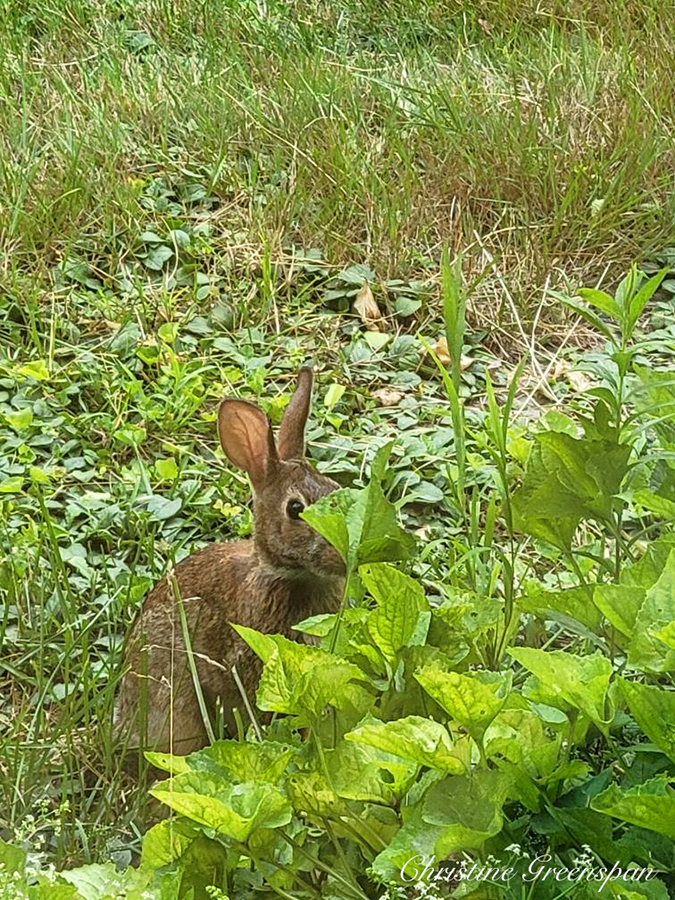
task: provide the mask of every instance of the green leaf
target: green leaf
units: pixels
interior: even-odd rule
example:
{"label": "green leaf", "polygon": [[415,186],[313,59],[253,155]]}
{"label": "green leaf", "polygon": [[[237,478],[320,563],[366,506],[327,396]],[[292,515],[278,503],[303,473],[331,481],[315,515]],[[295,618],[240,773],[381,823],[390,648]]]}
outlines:
{"label": "green leaf", "polygon": [[670,553],[660,577],[646,593],[644,601],[637,614],[633,636],[629,646],[628,660],[629,664],[643,671],[662,672],[675,670],[675,652],[655,635],[675,620],[675,548]]}
{"label": "green leaf", "polygon": [[670,520],[675,520],[675,500],[660,495],[649,489],[640,489],[635,491],[632,497],[633,503],[649,511],[662,518]]}
{"label": "green leaf", "polygon": [[583,288],[578,291],[579,296],[583,299],[611,317],[619,325],[623,318],[623,310],[613,297],[601,290],[587,288]]}
{"label": "green leaf", "polygon": [[173,344],[178,336],[179,330],[179,324],[175,322],[165,322],[158,328],[158,335],[161,340],[168,344]]}
{"label": "green leaf", "polygon": [[675,841],[675,791],[671,785],[673,779],[666,776],[659,776],[624,792],[615,784],[593,799],[590,807],[596,811],[664,835]]}
{"label": "green leaf", "polygon": [[179,498],[169,499],[158,495],[154,495],[148,500],[147,509],[154,519],[160,521],[166,520],[174,516],[180,509],[183,501]]}
{"label": "green leaf", "polygon": [[544,619],[559,621],[560,616],[568,617],[575,620],[594,632],[598,631],[601,619],[600,612],[589,603],[589,595],[584,587],[575,587],[557,591],[549,591],[537,586],[524,594],[518,597],[518,605],[521,610],[538,616]]}
{"label": "green leaf", "polygon": [[46,362],[43,360],[34,360],[21,366],[18,371],[19,375],[39,381],[45,381],[49,379],[50,375],[49,369]]}
{"label": "green leaf", "polygon": [[675,692],[658,687],[634,682],[629,682],[620,678],[621,691],[626,700],[631,713],[644,732],[671,760],[675,761]]}
{"label": "green leaf", "polygon": [[391,340],[392,336],[389,334],[383,332],[373,331],[365,331],[364,338],[366,342],[373,350],[378,351],[382,349]]}
{"label": "green leaf", "polygon": [[159,271],[164,267],[168,260],[172,258],[174,254],[173,249],[163,244],[159,244],[151,247],[145,258],[145,265],[152,270]]}
{"label": "green leaf", "polygon": [[483,740],[486,758],[501,757],[510,761],[525,772],[530,778],[535,779],[549,775],[553,772],[557,764],[561,741],[561,736],[553,740],[547,736],[542,719],[533,710],[503,708],[486,730]]}
{"label": "green leaf", "polygon": [[414,539],[398,525],[396,509],[385,497],[379,482],[383,476],[386,457],[392,446],[393,441],[379,450],[371,468],[371,480],[368,486],[363,490],[342,489],[329,494],[303,512],[301,516],[336,548],[352,571],[358,565],[369,562],[393,561],[410,557],[415,547]]}
{"label": "green leaf", "polygon": [[275,828],[288,824],[293,814],[290,805],[284,794],[268,783],[245,782],[234,785],[211,773],[201,772],[188,772],[162,782],[150,791],[151,795],[182,815],[235,841],[244,842],[257,828]]}
{"label": "green leaf", "polygon": [[452,740],[446,728],[433,720],[416,716],[409,716],[395,721],[385,722],[369,717],[352,731],[345,735],[345,739],[368,745],[391,754],[411,760],[418,764],[454,774],[462,774],[466,771],[463,761],[453,754]]}
{"label": "green leaf", "polygon": [[31,426],[34,417],[32,409],[26,407],[22,409],[3,414],[6,421],[15,431],[20,432],[27,430]]}
{"label": "green leaf", "polygon": [[24,875],[26,864],[26,852],[22,849],[16,846],[0,840],[0,865],[5,873],[12,874]]}
{"label": "green leaf", "polygon": [[604,323],[597,314],[576,300],[568,297],[556,291],[550,290],[549,293],[557,298],[566,306],[574,312],[579,315],[595,328],[599,332],[611,342],[614,343],[614,337],[610,329]]}
{"label": "green leaf", "polygon": [[344,394],[346,389],[345,386],[337,383],[333,383],[329,387],[324,397],[324,404],[328,409],[332,409],[340,400]]}
{"label": "green leaf", "polygon": [[172,457],[167,457],[169,458],[157,459],[154,464],[154,467],[158,477],[164,480],[174,480],[178,475],[178,468],[175,461]]}
{"label": "green leaf", "polygon": [[554,697],[559,697],[575,708],[584,712],[605,734],[613,716],[611,710],[605,712],[608,702],[607,693],[612,672],[611,662],[601,654],[597,653],[583,657],[563,651],[546,651],[532,648],[520,647],[510,649],[509,653],[518,662],[535,675],[544,688]]}
{"label": "green leaf", "polygon": [[465,674],[443,670],[438,662],[433,662],[415,673],[415,677],[429,695],[444,708],[456,722],[467,730],[475,740],[480,741],[486,729],[503,706],[511,688],[511,672],[504,674],[487,671],[473,671]]}
{"label": "green leaf", "polygon": [[386,564],[373,564],[360,567],[359,574],[367,589],[377,601],[378,605],[368,618],[367,626],[370,634],[384,656],[390,663],[394,662],[399,651],[408,644],[414,633],[420,612],[428,606],[423,589],[415,580]]}
{"label": "green leaf", "polygon": [[[401,870],[413,857],[423,857],[426,861],[435,856],[440,860],[455,852],[481,848],[485,841],[501,831],[503,822],[501,808],[512,781],[501,772],[479,769],[466,776],[447,776],[431,786],[421,802],[416,803],[407,815],[403,826],[386,848],[375,858],[372,868],[376,875],[387,882],[401,882]],[[415,873],[405,870],[408,876]]]}
{"label": "green leaf", "polygon": [[372,746],[368,746],[358,743],[341,741],[335,749],[325,751],[326,769],[333,789],[339,797],[349,800],[374,802],[393,806],[411,788],[420,768],[414,762],[386,752]]}
{"label": "green leaf", "polygon": [[151,877],[149,873],[130,868],[120,872],[111,861],[104,864],[90,864],[74,869],[61,871],[58,876],[75,887],[84,900],[102,900],[121,895],[126,897],[129,891],[141,891],[148,886]]}
{"label": "green leaf", "polygon": [[24,479],[22,476],[11,476],[0,481],[0,493],[19,493],[22,491]]}
{"label": "green leaf", "polygon": [[320,534],[339,552],[343,559],[347,563],[350,553],[350,544],[347,526],[347,514],[355,503],[360,491],[352,488],[342,488],[327,495],[304,510],[301,516],[312,528]]}
{"label": "green leaf", "polygon": [[326,705],[359,709],[370,704],[370,696],[357,682],[365,681],[365,676],[357,666],[320,648],[292,641],[280,635],[265,635],[245,627],[233,624],[233,628],[249,645],[265,664],[258,688],[257,701],[262,710],[294,714],[309,712],[317,716]]}
{"label": "green leaf", "polygon": [[193,823],[186,820],[173,818],[161,821],[146,832],[143,838],[141,864],[143,868],[154,870],[170,864],[184,855],[200,833]]}
{"label": "green leaf", "polygon": [[626,336],[630,336],[638,319],[645,307],[661,284],[663,280],[669,272],[669,267],[664,267],[656,274],[649,279],[634,295],[630,300],[628,312],[626,318]]}
{"label": "green leaf", "polygon": [[629,638],[633,633],[638,612],[644,601],[646,592],[643,588],[624,585],[606,584],[596,586],[593,595],[593,601],[595,605],[615,628]]}
{"label": "green leaf", "polygon": [[254,782],[278,784],[285,772],[290,761],[296,753],[295,748],[273,741],[259,741],[220,740],[205,748],[189,755],[186,759],[187,764],[192,771],[215,771],[231,782]]}

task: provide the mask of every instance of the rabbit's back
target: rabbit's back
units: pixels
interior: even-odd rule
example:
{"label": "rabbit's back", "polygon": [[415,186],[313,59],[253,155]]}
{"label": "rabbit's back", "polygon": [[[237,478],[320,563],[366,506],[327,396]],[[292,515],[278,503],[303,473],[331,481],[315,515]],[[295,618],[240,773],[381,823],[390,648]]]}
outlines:
{"label": "rabbit's back", "polygon": [[[116,732],[132,748],[139,743],[157,750],[186,753],[206,743],[206,733],[195,690],[184,638],[184,628],[178,602],[182,605],[200,685],[209,709],[213,710],[218,697],[226,707],[242,704],[231,671],[245,647],[228,623],[241,621],[243,601],[240,589],[248,580],[254,549],[251,541],[210,545],[176,565],[173,579],[166,577],[156,584],[146,599],[132,628],[126,658],[128,669],[123,678],[115,714]],[[181,600],[176,599],[174,582]]]}
{"label": "rabbit's back", "polygon": [[172,580],[169,576],[158,582],[147,597],[132,628],[126,657],[128,669],[123,678],[115,714],[115,731],[130,749],[139,745],[164,752],[187,753],[204,745],[207,739],[184,639],[184,629],[178,603],[182,604],[201,691],[210,714],[221,704],[227,726],[233,728],[232,707],[243,708],[243,698],[231,670],[235,665],[241,686],[253,706],[262,664],[232,628],[230,622],[268,633],[278,633],[291,638],[302,638],[291,626],[314,614],[337,610],[342,590],[342,578],[288,580],[288,574],[260,564],[253,541],[213,544],[178,563]]}

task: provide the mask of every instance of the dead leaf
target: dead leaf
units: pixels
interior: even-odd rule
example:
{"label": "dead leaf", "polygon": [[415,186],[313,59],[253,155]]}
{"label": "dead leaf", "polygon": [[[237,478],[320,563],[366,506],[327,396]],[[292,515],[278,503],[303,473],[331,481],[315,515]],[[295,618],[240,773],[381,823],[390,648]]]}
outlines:
{"label": "dead leaf", "polygon": [[567,372],[567,378],[572,388],[577,392],[585,392],[596,386],[595,383],[591,380],[587,374],[577,370]]}
{"label": "dead leaf", "polygon": [[392,407],[398,405],[405,395],[401,392],[388,388],[382,388],[373,392],[373,397],[379,400],[380,404],[384,407]]}
{"label": "dead leaf", "polygon": [[492,30],[489,24],[485,19],[479,17],[478,23],[481,28],[485,34],[489,36]]}
{"label": "dead leaf", "polygon": [[[442,337],[433,345],[433,349],[439,360],[444,366],[449,367],[451,363],[451,359],[447,342],[446,337]],[[462,372],[469,368],[474,361],[472,357],[462,354],[460,357],[460,368]]]}
{"label": "dead leaf", "polygon": [[359,315],[366,328],[371,331],[381,331],[380,326],[382,322],[382,316],[376,301],[374,299],[369,283],[365,282],[359,290],[354,301],[354,309]]}
{"label": "dead leaf", "polygon": [[447,341],[445,337],[441,337],[433,346],[434,351],[439,360],[444,366],[448,367],[451,362]]}

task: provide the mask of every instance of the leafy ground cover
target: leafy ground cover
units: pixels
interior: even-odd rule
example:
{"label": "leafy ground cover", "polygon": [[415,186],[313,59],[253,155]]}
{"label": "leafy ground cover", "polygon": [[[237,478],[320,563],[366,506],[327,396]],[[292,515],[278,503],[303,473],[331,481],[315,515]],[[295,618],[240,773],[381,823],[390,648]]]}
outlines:
{"label": "leafy ground cover", "polygon": [[[380,896],[409,840],[429,854],[525,860],[546,851],[569,866],[580,853],[597,865],[617,859],[659,869],[659,883],[606,886],[607,895],[666,898],[674,866],[672,701],[673,345],[673,193],[672,27],[656,4],[426,4],[65,3],[6,3],[3,9],[0,124],[0,535],[0,836],[16,846],[3,851],[8,896],[174,896],[212,881],[231,896],[270,890],[285,896]],[[319,653],[249,635],[270,671],[258,702],[283,713],[263,743],[222,744],[175,773],[167,802],[183,814],[172,833],[178,864],[172,872],[166,824],[147,834],[147,798],[125,780],[109,733],[123,635],[144,593],[167,565],[207,542],[251,533],[246,483],[223,465],[214,440],[216,401],[231,390],[256,399],[278,420],[299,363],[314,362],[320,381],[310,437],[315,463],[345,486],[344,515],[363,489],[387,528],[387,559],[370,558],[362,547],[375,533],[341,546],[352,565],[351,604],[339,619],[307,624],[323,638]],[[667,273],[641,316],[638,275],[614,290],[634,257],[648,274]],[[31,865],[71,870],[70,882],[23,887],[23,846]],[[440,253],[443,240],[463,253],[464,288]],[[540,884],[515,894],[482,885],[483,896],[556,897]],[[301,680],[307,665],[324,672],[312,695]],[[566,304],[582,283],[610,289]],[[195,817],[188,795],[204,796],[208,819]],[[288,691],[272,697],[268,684],[282,672]],[[316,527],[330,529],[331,509],[314,511]],[[387,460],[372,455],[396,436]],[[114,873],[142,857],[144,869]]]}

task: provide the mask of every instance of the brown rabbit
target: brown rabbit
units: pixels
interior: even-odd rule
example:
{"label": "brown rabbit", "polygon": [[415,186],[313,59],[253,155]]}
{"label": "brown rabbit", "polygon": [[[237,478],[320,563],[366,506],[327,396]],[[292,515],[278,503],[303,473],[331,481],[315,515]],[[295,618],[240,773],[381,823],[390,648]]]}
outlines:
{"label": "brown rabbit", "polygon": [[[312,369],[302,368],[279,430],[277,445],[267,416],[256,406],[244,400],[223,399],[218,412],[218,429],[221,445],[229,461],[247,473],[253,486],[254,539],[211,545],[178,563],[174,573],[183,605],[198,677],[210,717],[221,702],[227,724],[232,727],[231,707],[243,707],[242,697],[231,672],[234,664],[246,695],[253,701],[261,664],[228,623],[239,623],[260,631],[300,638],[290,627],[310,615],[337,609],[343,588],[344,566],[339,554],[299,516],[304,508],[339,487],[334,481],[316,472],[304,459],[304,429],[310,406],[313,378]],[[115,712],[115,735],[130,748],[141,747],[180,754],[192,752],[208,742],[186,650],[180,614],[169,578],[160,581],[147,596],[132,629],[126,657],[129,668],[122,680]]]}

